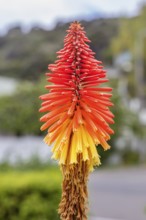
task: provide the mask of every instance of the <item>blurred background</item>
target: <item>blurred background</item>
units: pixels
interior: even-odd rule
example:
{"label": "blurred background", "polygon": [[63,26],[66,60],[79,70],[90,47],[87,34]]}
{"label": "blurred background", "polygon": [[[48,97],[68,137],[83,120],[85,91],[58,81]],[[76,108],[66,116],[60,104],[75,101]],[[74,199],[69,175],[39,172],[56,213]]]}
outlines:
{"label": "blurred background", "polygon": [[112,137],[110,143],[112,147],[110,151],[104,152],[98,147],[103,165],[92,174],[89,183],[90,219],[141,220],[146,219],[146,96],[146,1],[138,0],[121,1],[111,0],[59,0],[46,0],[36,1],[22,0],[4,1],[0,0],[0,220],[59,220],[56,210],[60,199],[61,189],[61,174],[55,163],[50,160],[50,148],[45,145],[42,140],[45,133],[40,132],[39,112],[40,102],[38,96],[46,92],[44,88],[46,82],[44,77],[49,63],[53,63],[56,59],[56,52],[63,47],[63,41],[70,22],[78,19],[85,28],[88,37],[91,41],[90,45],[92,50],[96,53],[96,58],[103,61],[104,66],[107,71],[107,76],[110,80],[109,85],[113,87],[113,98],[114,106],[111,110],[115,115],[115,123],[113,127],[115,133]]}

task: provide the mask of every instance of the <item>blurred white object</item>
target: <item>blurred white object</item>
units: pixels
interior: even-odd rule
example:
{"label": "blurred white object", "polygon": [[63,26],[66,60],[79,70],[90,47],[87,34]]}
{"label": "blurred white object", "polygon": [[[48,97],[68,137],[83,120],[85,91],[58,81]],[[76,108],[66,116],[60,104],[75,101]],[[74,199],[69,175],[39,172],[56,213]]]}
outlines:
{"label": "blurred white object", "polygon": [[130,110],[136,113],[138,113],[141,107],[141,102],[139,98],[134,98],[129,101],[129,106]]}
{"label": "blurred white object", "polygon": [[141,109],[141,111],[139,113],[139,119],[142,125],[146,125],[146,109]]}
{"label": "blurred white object", "polygon": [[128,51],[126,51],[118,55],[114,58],[114,66],[115,66],[119,69],[126,72],[130,72],[132,69],[132,54]]}
{"label": "blurred white object", "polygon": [[0,95],[9,95],[13,93],[13,91],[14,93],[18,84],[18,81],[15,79],[7,77],[1,76],[0,77]]}

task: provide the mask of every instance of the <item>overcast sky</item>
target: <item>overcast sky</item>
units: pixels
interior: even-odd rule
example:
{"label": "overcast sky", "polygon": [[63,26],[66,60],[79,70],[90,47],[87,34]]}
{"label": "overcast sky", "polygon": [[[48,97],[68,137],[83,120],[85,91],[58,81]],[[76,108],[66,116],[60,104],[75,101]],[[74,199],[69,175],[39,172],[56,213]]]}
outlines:
{"label": "overcast sky", "polygon": [[129,14],[131,15],[137,11],[141,2],[146,2],[146,0],[0,0],[0,30],[4,29],[8,25],[16,23],[20,23],[26,26],[34,24],[42,24],[47,27],[52,27],[59,18],[63,19],[67,19],[86,18],[86,19],[98,13],[105,13],[109,15]]}

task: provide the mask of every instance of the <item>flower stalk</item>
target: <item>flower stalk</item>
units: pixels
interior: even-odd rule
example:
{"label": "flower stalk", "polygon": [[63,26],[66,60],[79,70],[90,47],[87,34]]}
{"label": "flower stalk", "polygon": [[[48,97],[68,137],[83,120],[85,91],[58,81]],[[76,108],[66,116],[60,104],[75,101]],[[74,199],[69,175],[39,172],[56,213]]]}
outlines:
{"label": "flower stalk", "polygon": [[87,211],[88,201],[87,184],[89,173],[94,170],[94,166],[100,165],[100,157],[97,150],[99,144],[107,151],[110,147],[107,142],[114,131],[108,125],[114,123],[113,119],[114,115],[110,111],[109,107],[113,105],[110,100],[112,88],[106,87],[100,87],[102,83],[109,82],[106,78],[106,73],[103,69],[102,62],[95,59],[94,54],[87,43],[90,42],[86,36],[82,26],[77,22],[73,22],[70,27],[64,41],[64,48],[57,52],[58,56],[58,60],[54,64],[50,64],[48,68],[50,72],[46,74],[48,78],[47,80],[53,84],[45,86],[50,92],[39,97],[43,100],[40,112],[47,112],[39,121],[44,122],[40,130],[48,129],[48,132],[44,140],[47,145],[53,145],[52,152],[53,153],[52,158],[58,160],[61,168],[63,177],[62,192],[62,197],[59,206],[59,212],[61,220],[87,220]]}

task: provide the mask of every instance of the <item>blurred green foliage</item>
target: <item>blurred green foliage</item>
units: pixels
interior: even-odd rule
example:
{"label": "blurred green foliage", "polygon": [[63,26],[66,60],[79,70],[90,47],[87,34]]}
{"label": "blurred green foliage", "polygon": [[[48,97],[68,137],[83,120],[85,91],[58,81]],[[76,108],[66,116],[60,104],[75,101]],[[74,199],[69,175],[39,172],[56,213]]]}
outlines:
{"label": "blurred green foliage", "polygon": [[129,149],[131,148],[129,147],[126,148],[121,151],[121,156],[124,164],[126,165],[130,165],[139,164],[140,162],[140,155],[138,151],[136,150]]}
{"label": "blurred green foliage", "polygon": [[[143,31],[146,31],[145,23],[146,19],[146,5],[144,4],[141,8],[141,9],[138,15],[130,19],[126,17],[121,18],[119,23],[120,25],[120,27],[117,35],[112,39],[111,46],[113,53],[116,55],[127,50],[131,51],[135,56],[137,51],[135,51],[135,44],[138,39],[139,36],[143,34]],[[146,37],[144,40],[146,41]],[[146,57],[145,58],[146,60]]]}
{"label": "blurred green foliage", "polygon": [[39,124],[40,112],[39,114],[38,110],[40,107],[40,103],[39,96],[44,93],[46,92],[44,88],[44,80],[40,81],[42,82],[27,83],[29,82],[21,82],[20,86],[17,90],[16,93],[10,96],[6,96],[0,97],[0,122],[1,120],[0,127],[0,133],[13,134],[17,135],[32,134],[39,135],[41,134],[40,129],[40,122]]}
{"label": "blurred green foliage", "polygon": [[6,173],[2,172],[0,174],[0,220],[5,220],[3,219],[12,220],[49,220],[47,219],[59,220],[57,212],[58,204],[60,200],[61,190],[61,175],[59,171],[56,167],[53,167],[48,170],[38,171],[28,171],[20,172],[15,170],[7,171]]}
{"label": "blurred green foliage", "polygon": [[146,5],[144,2],[139,13],[137,16],[130,18],[124,17],[120,19],[119,26],[118,34],[113,37],[111,41],[110,50],[115,57],[120,54],[129,51],[132,55],[132,59],[133,69],[132,69],[130,74],[127,75],[128,81],[128,91],[131,96],[132,97],[136,96],[137,90],[136,86],[135,71],[136,65],[141,65],[141,69],[143,64],[144,75],[141,81],[141,86],[144,86],[145,90],[146,88],[146,24],[145,26],[146,20]]}

